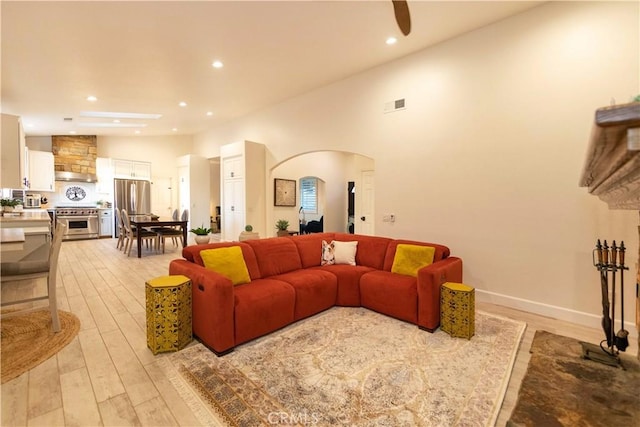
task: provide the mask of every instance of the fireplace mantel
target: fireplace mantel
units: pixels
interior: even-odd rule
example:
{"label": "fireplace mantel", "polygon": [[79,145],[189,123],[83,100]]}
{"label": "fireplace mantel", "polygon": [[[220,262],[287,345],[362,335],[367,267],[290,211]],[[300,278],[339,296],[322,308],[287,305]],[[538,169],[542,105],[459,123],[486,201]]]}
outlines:
{"label": "fireplace mantel", "polygon": [[587,157],[579,184],[582,187],[588,187],[588,191],[608,204],[610,209],[625,209],[640,210],[640,102],[601,108],[596,110],[594,124],[587,153]]}
{"label": "fireplace mantel", "polygon": [[[590,140],[585,164],[579,186],[588,187],[588,191],[608,204],[610,209],[621,209],[640,210],[640,101],[628,104],[601,108],[596,111],[594,124]],[[637,268],[636,301],[636,328],[638,332],[638,358],[640,361],[640,295],[638,291],[640,280],[640,253]]]}

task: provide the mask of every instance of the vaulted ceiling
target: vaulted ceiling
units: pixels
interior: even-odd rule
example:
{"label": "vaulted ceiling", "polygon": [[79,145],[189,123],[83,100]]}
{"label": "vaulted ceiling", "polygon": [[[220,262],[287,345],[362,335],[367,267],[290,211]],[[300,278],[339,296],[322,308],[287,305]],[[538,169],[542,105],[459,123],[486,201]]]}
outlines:
{"label": "vaulted ceiling", "polygon": [[[406,38],[402,35],[395,22],[391,0],[379,1],[172,1],[36,2],[1,1],[1,80],[2,112],[21,116],[27,135],[77,134],[96,135],[149,135],[192,134],[398,58],[536,6],[542,2],[476,1],[409,1],[413,32]],[[85,112],[115,112],[158,114],[160,118],[118,118],[84,118]],[[388,46],[384,40],[394,35],[399,42]],[[211,66],[215,59],[224,62],[222,69]],[[87,101],[89,95],[95,96],[97,100]]]}

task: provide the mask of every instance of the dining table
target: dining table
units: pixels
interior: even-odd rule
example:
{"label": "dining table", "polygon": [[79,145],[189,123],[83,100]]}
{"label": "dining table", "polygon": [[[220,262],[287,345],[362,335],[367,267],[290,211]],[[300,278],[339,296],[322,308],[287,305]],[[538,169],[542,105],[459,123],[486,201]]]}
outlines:
{"label": "dining table", "polygon": [[[187,233],[188,221],[184,220],[177,220],[170,218],[166,218],[160,217],[154,220],[154,217],[147,215],[130,215],[130,223],[132,227],[136,227],[137,229],[148,228],[165,227],[180,226],[181,228],[183,240],[183,247],[187,246]],[[141,233],[136,233],[137,243],[137,255],[140,259],[142,255],[142,237]]]}

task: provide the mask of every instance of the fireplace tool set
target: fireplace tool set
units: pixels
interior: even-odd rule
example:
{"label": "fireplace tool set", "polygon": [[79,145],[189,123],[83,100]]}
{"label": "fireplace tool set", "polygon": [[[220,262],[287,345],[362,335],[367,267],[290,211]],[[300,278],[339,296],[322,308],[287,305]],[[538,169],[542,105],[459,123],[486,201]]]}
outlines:
{"label": "fireplace tool set", "polygon": [[[606,239],[602,245],[599,239],[593,252],[593,263],[600,274],[602,305],[602,326],[606,337],[598,346],[587,343],[582,343],[584,358],[613,366],[622,366],[618,355],[620,351],[624,352],[629,345],[628,336],[629,332],[624,329],[624,271],[629,269],[625,264],[625,248],[623,240],[618,247],[614,240],[609,248]],[[620,273],[621,328],[616,334],[615,329],[616,281],[616,273]],[[609,282],[611,278],[611,304],[609,300]]]}

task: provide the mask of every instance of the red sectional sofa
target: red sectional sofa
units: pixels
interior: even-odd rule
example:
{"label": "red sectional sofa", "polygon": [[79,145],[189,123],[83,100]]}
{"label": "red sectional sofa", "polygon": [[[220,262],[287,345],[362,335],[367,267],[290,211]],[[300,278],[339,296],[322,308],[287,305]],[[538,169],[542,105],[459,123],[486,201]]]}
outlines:
{"label": "red sectional sofa", "polygon": [[[193,332],[202,342],[219,355],[229,352],[237,345],[264,335],[304,318],[308,317],[334,306],[361,306],[412,323],[431,332],[438,328],[440,321],[440,285],[445,282],[462,282],[462,260],[451,256],[449,249],[443,245],[382,237],[336,233],[317,233],[307,235],[188,246],[182,250],[183,259],[172,260],[168,272],[188,276],[192,281]],[[234,286],[229,278],[206,267],[200,254],[204,250],[239,245],[251,282]],[[398,244],[426,246],[435,248],[433,263],[418,270],[417,277],[391,272]],[[357,242],[356,265],[321,265],[323,241],[335,241],[342,242]]]}

